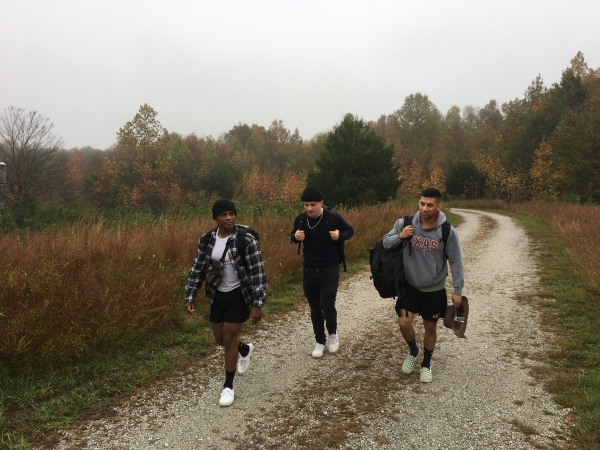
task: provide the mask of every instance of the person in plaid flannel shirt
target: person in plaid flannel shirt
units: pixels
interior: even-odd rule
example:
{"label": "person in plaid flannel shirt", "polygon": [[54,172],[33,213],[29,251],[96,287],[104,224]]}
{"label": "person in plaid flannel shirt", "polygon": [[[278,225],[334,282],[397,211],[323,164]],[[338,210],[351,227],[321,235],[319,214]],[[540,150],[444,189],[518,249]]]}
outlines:
{"label": "person in plaid flannel shirt", "polygon": [[189,314],[194,314],[196,296],[206,277],[206,271],[212,262],[220,260],[225,253],[223,277],[218,287],[206,282],[206,296],[209,300],[210,306],[209,318],[217,344],[225,348],[225,384],[219,402],[221,406],[230,406],[234,400],[233,382],[237,367],[238,373],[243,373],[248,369],[254,345],[242,343],[239,339],[243,323],[250,319],[254,325],[262,319],[262,307],[266,300],[267,282],[261,251],[257,239],[249,233],[245,233],[246,251],[243,262],[237,244],[237,237],[239,228],[235,225],[236,213],[235,205],[229,200],[221,199],[213,204],[212,213],[218,227],[203,235],[199,240],[197,253],[189,274],[185,295],[186,309]]}

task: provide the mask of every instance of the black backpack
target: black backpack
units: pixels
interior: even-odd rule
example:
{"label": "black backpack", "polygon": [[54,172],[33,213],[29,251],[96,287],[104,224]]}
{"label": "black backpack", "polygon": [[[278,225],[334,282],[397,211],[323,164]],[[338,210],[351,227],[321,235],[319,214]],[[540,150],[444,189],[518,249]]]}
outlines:
{"label": "black backpack", "polygon": [[[403,242],[397,247],[391,250],[386,250],[383,246],[383,241],[379,240],[374,247],[370,248],[369,262],[371,271],[371,278],[379,294],[383,298],[399,298],[403,296],[405,285],[405,274],[403,256],[403,249],[405,245],[412,245],[410,240]],[[450,233],[451,227],[450,222],[445,222],[442,226],[442,241],[444,245],[444,255],[447,260],[446,245]],[[413,216],[404,216],[403,228],[412,225]],[[409,246],[409,255],[411,255],[412,248]]]}
{"label": "black backpack", "polygon": [[[255,229],[248,225],[236,224],[238,230],[236,244],[237,249],[242,260],[245,265],[246,247],[246,240],[245,238],[247,233],[252,235],[258,241],[260,240],[260,236]],[[203,235],[204,239],[203,244],[208,246],[208,240],[213,230],[211,230]]]}
{"label": "black backpack", "polygon": [[[338,252],[338,263],[343,265],[344,272],[347,272],[346,262],[345,261],[344,240],[339,239],[336,241]],[[337,228],[336,225],[336,217],[337,213],[333,209],[329,208],[324,208],[324,215],[327,210],[327,218],[329,225],[329,230],[334,232]],[[304,226],[306,222],[307,214],[306,210],[300,214],[299,230],[304,230]],[[298,245],[298,254],[300,254],[300,250],[302,243],[301,241]]]}

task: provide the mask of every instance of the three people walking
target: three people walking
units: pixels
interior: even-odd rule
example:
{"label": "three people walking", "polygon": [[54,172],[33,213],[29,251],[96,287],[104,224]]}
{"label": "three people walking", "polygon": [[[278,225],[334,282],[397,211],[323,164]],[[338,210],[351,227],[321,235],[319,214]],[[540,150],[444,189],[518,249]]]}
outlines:
{"label": "three people walking", "polygon": [[[236,208],[230,200],[220,199],[212,205],[212,214],[217,227],[201,236],[194,262],[190,270],[186,287],[186,309],[189,314],[195,314],[195,298],[202,283],[206,280],[206,294],[210,303],[209,317],[216,343],[224,347],[225,380],[219,402],[223,406],[231,405],[235,398],[233,384],[235,374],[247,372],[254,348],[253,344],[241,342],[240,337],[243,324],[250,318],[253,324],[260,322],[267,293],[267,282],[262,255],[258,241],[254,236],[235,224]],[[437,339],[437,321],[443,317],[447,306],[446,281],[448,274],[448,259],[452,272],[452,302],[457,309],[461,303],[464,277],[460,245],[457,231],[451,225],[447,239],[441,239],[446,218],[441,209],[441,192],[434,188],[423,189],[419,202],[419,210],[414,216],[411,224],[405,224],[403,219],[397,219],[392,230],[383,237],[383,246],[389,251],[407,241],[402,253],[405,268],[406,286],[404,295],[398,299],[395,308],[401,333],[408,347],[408,353],[400,369],[406,374],[412,373],[422,350],[416,342],[413,323],[416,313],[422,317],[424,329],[423,351],[424,355],[420,369],[420,381],[432,382],[431,360]],[[340,275],[340,244],[354,236],[354,229],[335,211],[325,208],[322,193],[315,187],[308,186],[301,195],[304,212],[295,217],[290,236],[291,241],[303,247],[303,289],[310,308],[310,315],[316,344],[311,356],[321,359],[326,349],[331,353],[337,352],[340,344],[337,318],[336,299]]]}

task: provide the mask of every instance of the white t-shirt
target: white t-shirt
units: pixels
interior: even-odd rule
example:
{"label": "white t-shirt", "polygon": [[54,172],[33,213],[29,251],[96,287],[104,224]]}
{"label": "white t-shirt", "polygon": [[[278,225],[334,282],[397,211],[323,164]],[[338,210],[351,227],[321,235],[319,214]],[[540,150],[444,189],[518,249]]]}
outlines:
{"label": "white t-shirt", "polygon": [[[228,292],[240,286],[240,282],[236,271],[229,257],[229,253],[227,251],[224,262],[224,275],[221,283],[217,289],[222,292]],[[211,256],[211,260],[216,261],[220,260],[225,249],[226,243],[229,238],[229,236],[225,238],[220,238],[217,233],[214,247]]]}

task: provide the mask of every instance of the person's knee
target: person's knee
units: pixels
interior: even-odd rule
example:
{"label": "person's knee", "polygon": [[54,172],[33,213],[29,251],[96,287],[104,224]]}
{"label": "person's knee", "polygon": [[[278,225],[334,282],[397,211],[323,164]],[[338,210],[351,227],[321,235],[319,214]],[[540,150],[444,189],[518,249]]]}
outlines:
{"label": "person's knee", "polygon": [[322,306],[323,307],[327,307],[334,308],[335,306],[336,299],[337,293],[337,289],[323,289],[320,294],[320,302]]}
{"label": "person's knee", "polygon": [[323,301],[321,304],[321,309],[326,316],[335,315],[337,312],[335,305],[335,300],[331,301]]}
{"label": "person's knee", "polygon": [[223,334],[222,345],[227,349],[231,348],[232,345],[235,345],[237,348],[238,342],[238,334],[230,331],[225,331]]}
{"label": "person's knee", "polygon": [[437,327],[437,321],[433,321],[423,320],[424,329],[426,333],[436,333]]}
{"label": "person's knee", "polygon": [[404,316],[399,316],[398,319],[398,323],[402,331],[403,330],[408,330],[412,329],[412,318],[411,318]]}

